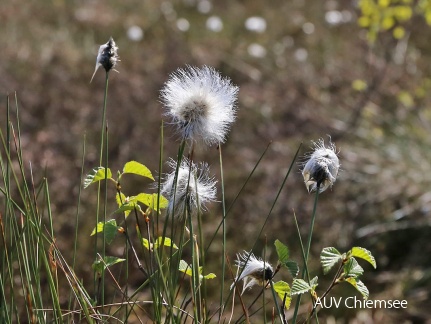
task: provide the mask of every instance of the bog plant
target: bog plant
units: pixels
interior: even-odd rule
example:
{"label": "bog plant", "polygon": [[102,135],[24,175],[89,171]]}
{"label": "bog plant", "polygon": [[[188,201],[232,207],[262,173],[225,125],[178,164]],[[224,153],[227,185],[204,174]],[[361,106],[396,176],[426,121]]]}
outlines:
{"label": "bog plant", "polygon": [[[261,303],[263,321],[267,321],[266,307],[273,309],[271,322],[287,323],[286,310],[294,306],[293,322],[299,320],[298,312],[302,295],[311,303],[310,310],[305,319],[318,318],[317,299],[326,297],[337,285],[345,283],[352,285],[366,300],[369,296],[368,289],[359,278],[365,272],[357,259],[366,260],[376,269],[376,262],[370,251],[359,246],[341,254],[334,246],[322,249],[320,260],[324,275],[334,272],[333,279],[327,289],[320,289],[318,276],[311,278],[308,263],[319,195],[334,185],[338,175],[340,164],[335,146],[330,140],[327,146],[323,139],[318,140],[302,165],[302,173],[307,191],[314,193],[314,206],[305,246],[294,214],[299,243],[294,247],[303,256],[300,262],[291,259],[289,248],[277,238],[267,238],[274,243],[272,247],[258,246],[259,239],[298,156],[299,146],[266,218],[256,237],[253,246],[238,247],[237,251],[227,250],[227,233],[229,209],[225,206],[222,146],[236,117],[238,87],[211,67],[188,67],[173,72],[160,93],[168,122],[178,131],[180,141],[176,158],[164,162],[162,148],[160,152],[158,180],[143,163],[135,161],[126,162],[123,168],[115,173],[108,167],[108,143],[107,105],[109,73],[118,62],[117,46],[112,38],[100,48],[96,63],[96,71],[102,65],[106,73],[103,105],[99,164],[83,178],[83,188],[98,192],[93,231],[84,235],[95,236],[93,267],[94,275],[93,286],[87,286],[75,273],[78,266],[75,262],[76,246],[72,262],[65,259],[56,244],[56,237],[53,230],[47,179],[38,187],[26,181],[25,170],[19,143],[19,121],[17,135],[11,123],[8,103],[6,134],[0,133],[4,149],[0,157],[3,180],[2,192],[6,203],[0,219],[3,246],[0,285],[3,299],[0,308],[1,321],[7,323],[16,321],[41,322],[69,322],[85,320],[89,322],[126,322],[135,319],[160,323],[196,322],[194,323],[254,321],[258,315],[251,311],[253,305]],[[206,162],[196,162],[195,145],[209,146],[218,145],[221,179],[215,180]],[[211,237],[206,237],[204,217],[215,201],[222,201],[220,224]],[[149,183],[147,191],[124,192],[122,184],[132,177],[140,177]],[[207,263],[214,242],[222,246],[219,266]],[[71,287],[67,304],[60,299],[59,276]],[[208,281],[218,281],[219,300],[208,300],[215,296],[208,294]],[[134,290],[128,282],[132,271],[139,271],[142,284]],[[248,306],[243,296],[252,290],[259,290],[258,296]],[[266,249],[276,249],[277,259],[275,266],[266,258]],[[18,159],[20,179],[11,166],[14,157]],[[119,251],[108,247],[116,243],[124,249],[121,255],[109,251]],[[27,303],[19,304],[17,295],[18,290],[27,297]],[[49,284],[49,292],[42,293],[42,276]],[[15,199],[11,185],[13,180],[21,196]],[[273,300],[269,307],[264,299],[269,292]],[[109,196],[108,186],[113,186],[115,195]],[[252,252],[263,248],[263,255],[259,256]],[[237,259],[233,263],[228,256],[235,254]],[[222,193],[217,197],[217,183]],[[79,212],[75,221],[78,228]],[[166,164],[170,172],[163,171]],[[249,178],[259,164],[259,159]],[[78,241],[78,229],[74,236]],[[160,137],[163,144],[163,131]]]}

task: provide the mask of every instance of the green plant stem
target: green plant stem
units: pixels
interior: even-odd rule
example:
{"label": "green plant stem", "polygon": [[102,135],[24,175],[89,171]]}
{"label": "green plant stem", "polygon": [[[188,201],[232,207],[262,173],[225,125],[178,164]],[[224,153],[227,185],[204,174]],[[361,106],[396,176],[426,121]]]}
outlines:
{"label": "green plant stem", "polygon": [[[315,220],[317,208],[318,199],[319,195],[320,184],[318,183],[317,185],[314,202],[312,215],[311,220],[307,245],[307,248],[305,252],[304,266],[301,277],[302,279],[304,276],[307,268],[307,273],[308,271],[307,262],[308,264],[308,258],[311,246],[312,236]],[[293,317],[293,323],[295,323],[297,318],[300,303],[301,299],[301,295],[300,294],[297,298]]]}
{"label": "green plant stem", "polygon": [[225,271],[226,239],[226,224],[225,220],[226,216],[226,207],[225,200],[224,181],[223,164],[222,155],[222,147],[220,142],[218,149],[219,149],[220,171],[221,184],[222,200],[222,253],[222,265],[221,263],[222,270],[220,294],[220,305],[222,305],[219,311],[219,322],[221,318],[224,311],[225,306],[223,302],[224,298],[224,294],[223,287],[225,279]]}

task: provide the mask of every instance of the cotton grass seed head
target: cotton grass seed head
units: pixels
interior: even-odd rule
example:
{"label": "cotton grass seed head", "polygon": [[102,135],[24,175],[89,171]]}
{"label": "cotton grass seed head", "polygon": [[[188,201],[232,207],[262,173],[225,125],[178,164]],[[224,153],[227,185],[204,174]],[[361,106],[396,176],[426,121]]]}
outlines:
{"label": "cotton grass seed head", "polygon": [[302,173],[306,187],[309,193],[318,189],[320,193],[324,191],[335,183],[340,166],[336,151],[336,148],[334,144],[330,142],[328,147],[326,147],[323,139],[320,139],[318,142],[314,142],[314,150],[305,164],[303,168]]}
{"label": "cotton grass seed head", "polygon": [[165,110],[165,115],[169,116],[183,139],[204,143],[208,145],[218,144],[225,142],[227,133],[236,116],[236,101],[239,88],[231,83],[230,79],[224,78],[212,67],[204,66],[200,68],[188,66],[184,69],[179,69],[170,75],[169,79],[165,84],[161,91],[161,100]]}
{"label": "cotton grass seed head", "polygon": [[206,203],[216,200],[216,181],[209,174],[209,166],[205,163],[195,164],[184,157],[178,169],[177,184],[175,188],[175,175],[177,167],[177,161],[171,159],[168,163],[172,171],[165,176],[160,193],[169,200],[168,212],[173,212],[175,216],[180,217],[185,214],[185,207],[191,213],[195,213],[201,210],[206,210]]}
{"label": "cotton grass seed head", "polygon": [[118,48],[112,37],[111,37],[107,43],[100,46],[96,60],[96,63],[95,70],[92,77],[90,82],[91,82],[98,69],[102,66],[105,70],[107,72],[108,72],[115,67],[118,61],[120,61],[117,52]]}
{"label": "cotton grass seed head", "polygon": [[243,251],[245,253],[238,253],[236,263],[239,269],[242,269],[242,273],[235,278],[234,284],[231,285],[231,290],[236,282],[243,280],[243,287],[242,294],[246,290],[250,288],[255,285],[263,286],[273,277],[274,271],[272,267],[269,263],[264,261],[260,258],[256,258],[252,252]]}

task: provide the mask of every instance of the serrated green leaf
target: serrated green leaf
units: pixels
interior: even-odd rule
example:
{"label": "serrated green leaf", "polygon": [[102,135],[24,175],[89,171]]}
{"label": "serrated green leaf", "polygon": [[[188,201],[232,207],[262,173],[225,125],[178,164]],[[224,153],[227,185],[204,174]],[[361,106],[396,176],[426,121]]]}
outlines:
{"label": "serrated green leaf", "polygon": [[344,265],[344,273],[346,277],[353,277],[355,278],[363,274],[364,270],[363,269],[358,263],[354,257],[351,257]]}
{"label": "serrated green leaf", "polygon": [[375,259],[369,250],[366,249],[361,247],[353,247],[350,252],[349,255],[363,259],[370,263],[375,269],[377,266]]}
{"label": "serrated green leaf", "polygon": [[369,295],[369,291],[367,287],[363,284],[363,282],[355,278],[351,277],[350,278],[346,278],[345,281],[349,283],[354,287],[361,293],[364,298],[364,299],[368,299]]}
{"label": "serrated green leaf", "polygon": [[305,280],[301,279],[294,279],[292,285],[291,294],[294,295],[302,294],[308,292],[312,288]]}
{"label": "serrated green leaf", "polygon": [[290,287],[287,282],[282,281],[278,281],[278,282],[273,283],[273,288],[278,295],[282,301],[285,300],[285,308],[288,309],[289,309],[291,302],[291,291]]}
{"label": "serrated green leaf", "polygon": [[126,260],[121,258],[110,256],[106,256],[103,260],[101,259],[100,258],[93,263],[92,267],[99,275],[107,268],[117,263],[119,263],[124,261]]}
{"label": "serrated green leaf", "polygon": [[[130,198],[125,196],[122,192],[120,196],[117,192],[116,197],[116,201],[119,207],[120,208],[115,211],[117,213],[124,212],[126,217],[127,217],[134,208],[131,208],[132,206],[134,207],[134,205],[130,205],[128,202],[130,201]],[[121,200],[120,198],[121,196]]]}
{"label": "serrated green leaf", "polygon": [[210,273],[202,278],[207,279],[212,279],[216,278],[216,275],[214,273]]}
{"label": "serrated green leaf", "polygon": [[192,276],[192,271],[191,267],[186,261],[182,260],[180,260],[179,267],[179,271],[183,272],[188,275],[191,276]]}
{"label": "serrated green leaf", "polygon": [[310,285],[313,291],[314,290],[315,290],[318,285],[318,278],[316,275],[314,278],[310,280]]}
{"label": "serrated green leaf", "polygon": [[299,268],[298,264],[294,261],[288,260],[282,265],[285,266],[293,277],[295,277],[297,276],[299,272]]}
{"label": "serrated green leaf", "polygon": [[324,274],[328,273],[332,267],[342,259],[342,255],[341,254],[336,248],[332,247],[327,247],[322,250],[320,257],[321,262]]}
{"label": "serrated green leaf", "polygon": [[[157,193],[151,194],[141,193],[136,196],[137,201],[141,202],[143,204],[151,208],[152,210],[157,211],[158,195]],[[162,209],[166,208],[168,205],[168,200],[160,194],[159,208]]]}
{"label": "serrated green leaf", "polygon": [[101,222],[99,222],[96,227],[97,228],[94,228],[90,236],[92,236],[96,234],[97,233],[103,233],[105,237],[106,242],[108,245],[112,243],[118,232],[119,227],[118,227],[115,219],[113,219],[106,222],[107,223]]}
{"label": "serrated green leaf", "polygon": [[288,261],[289,257],[289,251],[287,246],[277,239],[274,243],[278,257],[279,260],[281,264],[285,264]]}
{"label": "serrated green leaf", "polygon": [[[88,187],[90,185],[96,182],[103,180],[105,180],[105,169],[104,167],[99,167],[92,170],[92,173],[89,173],[84,180],[84,189]],[[112,173],[109,167],[106,171],[107,172],[106,177],[106,179],[112,179]]]}
{"label": "serrated green leaf", "polygon": [[152,251],[152,244],[150,244],[148,240],[144,238],[142,238],[142,243],[144,247],[148,250],[150,250],[151,249]]}
{"label": "serrated green leaf", "polygon": [[144,165],[136,161],[131,161],[126,163],[123,169],[123,173],[135,174],[138,175],[152,179],[154,182],[154,179],[150,170]]}

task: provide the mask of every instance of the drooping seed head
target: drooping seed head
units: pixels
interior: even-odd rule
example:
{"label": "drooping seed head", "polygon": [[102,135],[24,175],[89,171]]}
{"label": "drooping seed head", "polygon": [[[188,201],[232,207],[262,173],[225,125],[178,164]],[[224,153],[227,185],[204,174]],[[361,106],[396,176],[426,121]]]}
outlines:
{"label": "drooping seed head", "polygon": [[317,142],[314,142],[314,150],[306,162],[303,168],[302,173],[307,190],[309,193],[318,189],[320,193],[324,191],[335,183],[340,166],[338,157],[336,152],[336,148],[334,144],[330,142],[328,147],[326,147],[323,139],[321,139]]}

